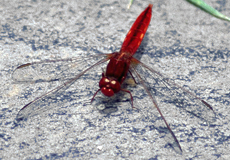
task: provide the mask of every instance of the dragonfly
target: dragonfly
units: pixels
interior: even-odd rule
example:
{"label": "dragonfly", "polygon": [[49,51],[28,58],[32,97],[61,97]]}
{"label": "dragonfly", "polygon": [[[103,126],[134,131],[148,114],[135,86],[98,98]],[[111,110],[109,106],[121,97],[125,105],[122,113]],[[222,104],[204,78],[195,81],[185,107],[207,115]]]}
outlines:
{"label": "dragonfly", "polygon": [[[18,121],[26,119],[40,113],[41,111],[48,110],[50,104],[45,104],[51,96],[56,96],[56,94],[64,91],[90,70],[99,65],[108,62],[107,67],[105,72],[103,71],[101,79],[99,82],[99,88],[93,95],[91,102],[95,99],[96,95],[100,92],[104,94],[105,96],[110,97],[114,96],[116,93],[121,92],[127,93],[130,97],[132,107],[135,108],[133,102],[133,97],[131,91],[122,87],[122,85],[126,79],[127,75],[131,75],[132,79],[136,82],[135,78],[137,78],[139,83],[140,83],[146,92],[152,104],[159,113],[163,123],[167,128],[170,143],[177,152],[182,152],[182,150],[178,140],[167,122],[160,109],[155,97],[154,92],[148,82],[141,75],[140,71],[136,68],[140,66],[149,73],[150,77],[157,83],[161,83],[167,89],[172,93],[169,97],[184,95],[190,101],[194,102],[194,107],[189,107],[193,109],[187,111],[203,119],[210,119],[211,122],[215,117],[212,106],[185,88],[181,87],[152,68],[133,57],[140,45],[144,37],[151,20],[153,4],[149,4],[147,8],[141,13],[133,24],[126,37],[119,52],[114,52],[114,53],[91,56],[96,59],[100,56],[100,60],[93,64],[78,58],[71,58],[55,60],[50,60],[28,63],[18,66],[13,73],[13,78],[17,81],[29,81],[40,82],[42,78],[35,79],[38,73],[30,74],[30,69],[36,69],[36,65],[44,69],[38,72],[40,74],[44,71],[49,71],[49,67],[45,67],[46,64],[56,64],[60,62],[70,62],[78,66],[78,67],[83,66],[81,70],[74,70],[79,73],[72,78],[68,79],[62,84],[35,99],[24,106],[18,113],[16,118]],[[46,78],[44,81],[52,81],[61,80],[63,75],[61,71],[60,76],[53,79]],[[85,62],[91,65],[88,68],[84,67]],[[173,101],[168,101],[168,103],[180,103]]]}

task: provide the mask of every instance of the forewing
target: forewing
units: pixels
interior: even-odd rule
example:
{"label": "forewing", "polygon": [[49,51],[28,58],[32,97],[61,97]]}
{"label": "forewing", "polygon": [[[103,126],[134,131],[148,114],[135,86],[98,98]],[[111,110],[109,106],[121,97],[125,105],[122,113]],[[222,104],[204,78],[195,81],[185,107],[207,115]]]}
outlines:
{"label": "forewing", "polygon": [[149,98],[148,102],[146,102],[147,106],[146,112],[140,109],[149,121],[153,123],[155,129],[157,129],[162,136],[166,141],[168,143],[174,148],[177,153],[181,153],[182,151],[179,142],[167,122],[167,116],[165,119],[164,114],[165,109],[172,104],[201,119],[208,122],[215,122],[215,114],[211,106],[206,102],[198,97],[193,93],[183,88],[176,84],[172,81],[162,76],[160,73],[144,64],[133,58],[131,66],[131,70],[134,74],[140,84],[144,87],[145,93]]}
{"label": "forewing", "polygon": [[181,146],[180,146],[179,142],[167,122],[160,108],[156,99],[156,94],[152,92],[151,91],[147,82],[145,81],[144,80],[142,75],[143,75],[139,70],[137,71],[135,67],[131,65],[131,70],[135,75],[136,79],[137,77],[140,83],[143,87],[144,88],[145,98],[147,95],[148,99],[149,100],[145,100],[144,107],[145,109],[140,108],[140,110],[145,117],[143,118],[148,120],[147,121],[151,123],[150,126],[154,126],[154,127],[159,133],[162,139],[163,137],[167,143],[178,153],[181,154],[182,152]]}
{"label": "forewing", "polygon": [[[22,67],[19,66],[16,70],[22,69],[24,68],[30,70],[34,71],[33,72],[28,71],[29,75],[29,76],[34,75],[35,77],[35,78],[32,77],[28,79],[28,76],[25,77],[24,81],[28,81],[28,80],[36,82],[38,81],[39,82],[43,80],[46,81],[50,81],[58,79],[59,80],[65,80],[65,82],[59,86],[38,97],[23,107],[19,112],[16,119],[19,121],[35,115],[40,114],[57,106],[61,106],[66,103],[68,103],[73,100],[72,94],[73,96],[74,92],[67,93],[63,92],[65,91],[83,75],[88,71],[92,69],[102,63],[106,62],[108,59],[106,55],[105,56],[97,57],[95,57],[100,59],[97,59],[97,60],[88,58],[81,60],[77,60],[69,66],[70,65],[66,65],[66,67],[64,67],[65,71],[67,74],[63,72],[63,71],[59,68],[63,66],[58,63],[61,62],[68,62],[64,60],[62,61],[59,60],[54,62],[46,61],[31,63],[31,65],[22,65]],[[41,70],[37,71],[36,69],[39,69],[43,70],[43,66],[50,66],[50,64],[53,63],[52,66],[53,67],[59,70],[58,74],[54,74],[53,78],[49,79],[45,78],[50,75],[44,75],[44,78],[40,76]],[[64,78],[62,79],[61,75],[69,75],[74,76],[71,78]],[[74,72],[67,70],[73,68],[74,65],[74,67],[75,75],[72,75]],[[50,71],[44,70],[46,74],[50,74]],[[34,72],[35,70],[37,74],[33,74]],[[71,62],[73,62],[73,59],[71,59]],[[85,61],[87,60],[93,60],[91,61]],[[19,71],[16,73],[20,73]],[[36,77],[38,74],[39,76]],[[80,97],[80,95],[77,96]],[[26,72],[25,70],[23,71]]]}
{"label": "forewing", "polygon": [[214,111],[211,105],[207,102],[199,97],[190,90],[184,88],[175,83],[171,80],[165,77],[155,70],[146,65],[142,63],[140,63],[139,68],[139,72],[144,72],[146,82],[149,87],[150,91],[156,95],[159,96],[162,102],[167,103],[173,104],[177,107],[195,116],[200,119],[209,123],[215,122],[216,118],[215,112]]}

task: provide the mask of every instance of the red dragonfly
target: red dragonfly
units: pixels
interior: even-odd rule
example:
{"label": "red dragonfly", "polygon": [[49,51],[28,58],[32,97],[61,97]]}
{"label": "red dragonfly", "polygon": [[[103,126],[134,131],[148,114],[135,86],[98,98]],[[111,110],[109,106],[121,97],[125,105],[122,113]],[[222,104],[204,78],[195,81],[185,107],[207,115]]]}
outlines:
{"label": "red dragonfly", "polygon": [[[72,78],[67,80],[66,82],[43,95],[35,99],[23,107],[19,112],[17,116],[17,120],[22,120],[40,113],[41,111],[48,110],[50,103],[48,99],[65,90],[75,82],[88,71],[102,63],[109,61],[105,72],[102,73],[102,77],[99,83],[99,88],[93,96],[92,102],[98,92],[102,92],[106,96],[110,97],[120,91],[126,92],[130,95],[132,107],[134,108],[133,101],[133,97],[130,91],[121,87],[126,78],[129,73],[136,83],[132,73],[135,74],[141,84],[151,100],[152,103],[155,107],[159,113],[164,123],[167,127],[169,132],[169,138],[171,141],[174,149],[180,152],[182,151],[179,142],[168,124],[157,104],[153,91],[149,87],[147,82],[145,82],[141,75],[136,68],[137,66],[141,66],[148,71],[152,75],[156,77],[155,79],[156,83],[160,82],[167,88],[175,88],[178,90],[176,92],[172,91],[172,96],[175,92],[175,95],[183,94],[187,97],[193,101],[198,102],[189,112],[191,112],[198,117],[205,119],[214,119],[214,114],[212,107],[208,103],[196,96],[196,95],[172,82],[168,79],[163,77],[161,74],[135,58],[133,56],[137,50],[141,43],[149,25],[151,19],[152,11],[152,4],[149,5],[138,17],[132,26],[127,35],[125,39],[119,52],[115,52],[110,54],[103,54],[99,56],[91,56],[94,58],[102,57],[103,58],[86,69],[84,66],[80,72]],[[79,66],[82,64],[87,63],[76,58],[68,58],[70,59],[53,60],[43,61],[24,64],[16,68],[16,69],[13,75],[14,79],[18,81],[33,81],[38,82],[43,80],[35,78],[39,72],[30,72],[30,69],[33,69],[39,66],[43,69],[39,73],[40,75],[43,72],[50,72],[46,76],[46,81],[53,81],[62,79],[63,75],[61,71],[59,76],[52,79],[47,78],[48,75],[52,74],[49,67],[45,68],[46,64],[54,63],[57,70],[57,68],[56,64],[60,62],[71,62]],[[197,111],[197,110],[201,109],[202,107],[202,111]],[[203,111],[205,114],[199,113]],[[44,104],[46,102],[49,104]]]}

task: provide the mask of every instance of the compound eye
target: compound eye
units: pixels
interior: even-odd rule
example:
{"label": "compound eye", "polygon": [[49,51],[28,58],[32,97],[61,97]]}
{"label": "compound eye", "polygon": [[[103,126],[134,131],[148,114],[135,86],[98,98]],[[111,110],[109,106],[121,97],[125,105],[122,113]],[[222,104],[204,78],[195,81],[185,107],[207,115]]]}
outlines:
{"label": "compound eye", "polygon": [[112,80],[111,83],[112,85],[116,85],[117,82],[114,80]]}
{"label": "compound eye", "polygon": [[105,86],[109,84],[110,80],[108,78],[104,77],[100,80],[99,85],[100,88]]}
{"label": "compound eye", "polygon": [[110,88],[103,87],[102,89],[101,87],[101,92],[106,96],[110,97],[114,95],[114,91]]}
{"label": "compound eye", "polygon": [[120,91],[120,83],[118,81],[114,80],[113,79],[110,83],[111,88],[112,88],[115,93],[119,91]]}

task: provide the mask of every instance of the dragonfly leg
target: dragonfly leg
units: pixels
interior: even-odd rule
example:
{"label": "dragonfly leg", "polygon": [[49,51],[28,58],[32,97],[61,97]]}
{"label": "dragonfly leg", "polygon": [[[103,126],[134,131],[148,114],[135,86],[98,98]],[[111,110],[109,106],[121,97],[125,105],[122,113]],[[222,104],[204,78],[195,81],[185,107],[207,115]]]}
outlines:
{"label": "dragonfly leg", "polygon": [[101,89],[98,89],[93,96],[91,100],[91,104],[97,94]]}
{"label": "dragonfly leg", "polygon": [[129,69],[129,74],[130,74],[135,83],[136,85],[137,83],[133,75],[132,74],[132,73]]}
{"label": "dragonfly leg", "polygon": [[135,109],[133,108],[137,109],[138,108],[134,107],[133,102],[133,97],[130,91],[125,89],[121,89],[121,91],[123,91],[129,93],[130,95],[132,108]]}

